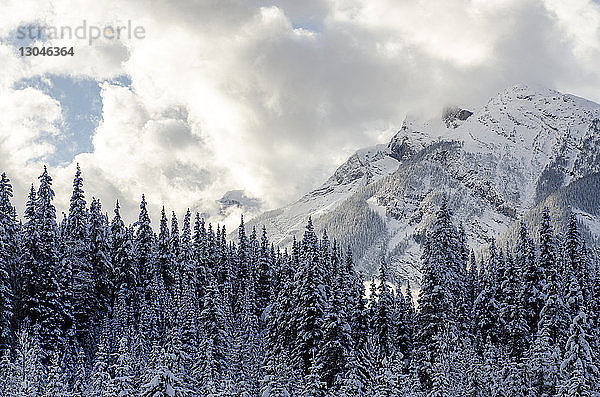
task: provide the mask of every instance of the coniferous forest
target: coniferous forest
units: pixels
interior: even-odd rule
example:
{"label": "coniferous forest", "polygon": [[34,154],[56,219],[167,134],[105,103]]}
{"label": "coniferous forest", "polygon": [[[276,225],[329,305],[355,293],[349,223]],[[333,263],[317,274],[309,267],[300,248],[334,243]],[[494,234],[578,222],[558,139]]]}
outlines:
{"label": "coniferous forest", "polygon": [[81,172],[77,167],[68,213],[57,221],[52,180],[46,168],[30,190],[24,214],[17,214],[11,200],[13,193],[9,178],[3,173],[0,182],[0,396],[16,396],[265,396],[599,396],[600,388],[599,356],[600,346],[600,276],[595,251],[586,247],[573,215],[566,231],[553,231],[551,214],[545,209],[540,225],[530,225],[540,237],[534,241],[523,223],[517,240],[500,247],[493,242],[480,258],[467,248],[464,230],[456,222],[444,204],[439,208],[433,227],[422,236],[422,278],[418,296],[411,296],[410,288],[390,288],[404,283],[393,279],[385,261],[380,261],[378,273],[367,279],[355,272],[351,253],[324,234],[318,237],[309,218],[304,235],[289,248],[272,246],[266,230],[245,230],[242,220],[237,241],[227,241],[225,228],[209,224],[188,210],[181,220],[164,212],[153,229],[143,195],[138,221],[128,227],[122,220],[118,204],[109,212],[97,199],[86,200]]}

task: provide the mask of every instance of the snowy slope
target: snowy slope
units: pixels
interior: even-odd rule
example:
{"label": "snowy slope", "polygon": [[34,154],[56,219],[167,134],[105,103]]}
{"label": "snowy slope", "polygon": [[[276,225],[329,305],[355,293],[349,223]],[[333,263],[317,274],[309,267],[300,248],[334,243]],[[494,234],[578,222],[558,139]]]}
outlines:
{"label": "snowy slope", "polygon": [[[270,232],[276,235],[276,243],[287,244],[293,235],[300,235],[308,217],[312,216],[317,226],[352,247],[357,255],[360,269],[369,273],[382,254],[395,265],[396,277],[417,280],[419,276],[420,236],[430,224],[443,196],[447,196],[456,221],[462,222],[468,232],[469,243],[474,249],[485,243],[493,236],[507,231],[516,220],[530,212],[553,193],[575,181],[600,171],[600,105],[574,96],[547,89],[536,89],[520,85],[509,88],[478,109],[458,110],[437,120],[423,121],[407,119],[388,145],[361,150],[349,158],[323,186],[289,205],[256,218],[252,223],[265,224]],[[600,220],[589,211],[579,214],[586,225],[595,230]],[[565,211],[571,207],[568,203],[561,207]]]}
{"label": "snowy slope", "polygon": [[265,225],[276,245],[287,245],[293,236],[301,234],[309,216],[317,219],[323,215],[336,209],[342,202],[350,197],[362,188],[371,184],[392,173],[397,169],[399,162],[391,156],[392,152],[383,144],[360,150],[353,155],[342,165],[336,171],[321,187],[307,194],[298,200],[283,208],[267,212],[251,220],[248,225]]}

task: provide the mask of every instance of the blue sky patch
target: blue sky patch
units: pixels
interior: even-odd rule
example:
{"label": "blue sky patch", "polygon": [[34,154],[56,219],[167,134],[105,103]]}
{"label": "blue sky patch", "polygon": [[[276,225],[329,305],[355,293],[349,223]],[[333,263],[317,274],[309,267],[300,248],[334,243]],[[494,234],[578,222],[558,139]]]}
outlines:
{"label": "blue sky patch", "polygon": [[[57,126],[63,134],[57,137],[48,137],[49,141],[55,145],[56,151],[49,160],[50,165],[69,163],[77,154],[92,151],[92,136],[95,129],[100,123],[102,115],[102,102],[100,94],[100,82],[93,79],[50,74],[19,80],[14,86],[15,89],[23,89],[27,87],[36,88],[58,101],[61,105],[64,121]],[[131,86],[131,81],[129,76],[122,75],[110,80],[109,83],[125,86]]]}

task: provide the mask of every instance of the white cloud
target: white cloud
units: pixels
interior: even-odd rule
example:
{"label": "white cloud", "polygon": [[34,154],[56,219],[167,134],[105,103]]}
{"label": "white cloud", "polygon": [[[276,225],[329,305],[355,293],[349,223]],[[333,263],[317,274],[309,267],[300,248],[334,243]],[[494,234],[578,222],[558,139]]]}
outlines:
{"label": "white cloud", "polygon": [[[400,124],[405,112],[438,113],[442,106],[451,103],[477,105],[508,85],[521,82],[545,85],[600,100],[599,44],[600,10],[594,2],[579,0],[566,6],[561,1],[508,1],[454,0],[442,2],[418,2],[379,0],[327,0],[266,2],[261,0],[153,1],[141,6],[138,2],[89,1],[77,3],[59,0],[40,10],[33,1],[9,2],[0,20],[4,34],[23,22],[40,21],[56,25],[78,26],[83,19],[99,25],[128,22],[145,27],[146,39],[117,41],[103,40],[91,46],[80,40],[60,44],[76,46],[76,57],[22,59],[2,45],[2,103],[13,111],[13,118],[4,122],[0,136],[9,136],[9,129],[40,103],[40,125],[23,126],[22,136],[37,142],[29,155],[16,155],[6,162],[18,176],[19,167],[28,168],[51,149],[38,132],[60,118],[60,106],[39,92],[26,94],[38,98],[19,108],[12,84],[20,78],[48,72],[71,75],[85,75],[101,80],[125,73],[131,77],[132,87],[102,85],[103,120],[93,135],[93,152],[77,155],[86,175],[88,196],[99,195],[108,206],[117,195],[135,212],[135,203],[143,191],[156,209],[161,202],[181,213],[187,206],[209,208],[227,190],[242,189],[265,200],[268,206],[280,205],[319,184],[344,157],[359,147],[384,141]],[[68,196],[74,165],[56,170],[57,189]]]}

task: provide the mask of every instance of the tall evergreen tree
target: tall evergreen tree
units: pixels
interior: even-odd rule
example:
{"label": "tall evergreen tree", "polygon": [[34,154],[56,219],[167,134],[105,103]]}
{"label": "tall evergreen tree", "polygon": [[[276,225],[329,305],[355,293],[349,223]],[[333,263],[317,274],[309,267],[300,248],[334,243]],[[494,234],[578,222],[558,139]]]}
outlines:
{"label": "tall evergreen tree", "polygon": [[339,272],[335,279],[336,287],[332,292],[328,300],[324,315],[323,326],[323,339],[316,357],[316,361],[320,370],[320,379],[331,389],[345,372],[347,368],[349,356],[352,348],[352,339],[350,333],[350,327],[347,321],[348,317],[345,311],[343,296],[343,279]]}
{"label": "tall evergreen tree", "polygon": [[583,272],[583,260],[582,255],[583,253],[580,234],[578,229],[576,216],[571,214],[569,221],[564,243],[563,260],[563,275],[565,295],[565,303],[570,319],[574,319],[579,313],[580,309],[584,304],[584,293],[582,283],[584,279]]}
{"label": "tall evergreen tree", "polygon": [[29,193],[24,216],[26,221],[23,232],[23,250],[20,257],[23,288],[23,304],[24,302],[23,318],[32,325],[37,324],[39,319],[40,311],[39,298],[40,298],[41,270],[40,264],[36,255],[39,241],[39,229],[36,214],[37,194],[32,183]]}
{"label": "tall evergreen tree", "polygon": [[20,278],[18,266],[18,230],[15,210],[11,203],[11,199],[13,195],[12,185],[4,172],[0,177],[0,350],[7,348],[14,343],[14,333],[16,330],[16,316],[21,303],[21,294],[20,287],[17,280]]}
{"label": "tall evergreen tree", "polygon": [[116,299],[115,286],[115,270],[111,261],[111,234],[108,223],[107,215],[103,214],[101,204],[98,199],[93,199],[90,208],[90,224],[89,228],[90,248],[90,257],[92,273],[95,312],[94,315],[98,321],[102,321],[109,313]]}
{"label": "tall evergreen tree", "polygon": [[116,359],[113,370],[113,375],[110,380],[108,387],[107,397],[132,397],[136,395],[135,391],[134,360],[131,355],[128,336],[123,335],[119,341]]}
{"label": "tall evergreen tree", "polygon": [[[217,387],[220,382],[221,376],[225,375],[226,361],[227,339],[224,326],[225,324],[225,315],[223,305],[217,289],[215,279],[210,279],[207,288],[205,298],[204,307],[199,317],[200,331],[199,346],[201,354],[200,353],[199,367],[195,369],[197,376],[206,387]],[[215,390],[208,389],[211,393]]]}
{"label": "tall evergreen tree", "polygon": [[384,360],[389,361],[395,358],[397,345],[395,306],[394,292],[388,284],[388,273],[387,266],[384,260],[380,260],[379,281],[379,285],[377,289],[377,301],[371,296],[371,303],[374,307],[371,327],[377,351],[377,364],[381,364]]}
{"label": "tall evergreen tree", "polygon": [[488,342],[495,344],[499,341],[499,329],[503,327],[500,322],[500,310],[499,303],[496,299],[496,272],[498,259],[495,241],[492,241],[489,247],[489,256],[486,262],[482,262],[481,275],[481,289],[474,303],[474,315],[476,343],[475,346],[478,352],[482,353],[485,346]]}
{"label": "tall evergreen tree", "polygon": [[561,395],[566,396],[591,396],[598,395],[598,390],[600,374],[597,364],[597,358],[596,353],[591,348],[589,342],[590,335],[588,321],[586,314],[584,310],[580,310],[574,318],[569,331],[569,338],[566,346],[563,360],[560,369],[562,374],[561,391]]}
{"label": "tall evergreen tree", "polygon": [[133,313],[131,312],[136,300],[139,280],[138,275],[135,269],[134,260],[133,235],[132,230],[126,228],[120,214],[120,207],[117,200],[114,211],[114,216],[111,222],[110,229],[111,240],[110,253],[110,262],[114,269],[114,278],[113,282],[114,290],[114,300],[113,304],[117,306],[113,311],[115,315],[120,314],[121,327],[127,327]]}
{"label": "tall evergreen tree", "polygon": [[[138,220],[134,225],[136,228],[134,244],[134,252],[136,267],[136,276],[138,287],[137,295],[138,299],[142,299],[149,300],[151,295],[151,286],[154,274],[152,267],[153,256],[152,256],[154,241],[153,231],[150,225],[151,222],[146,205],[145,195],[142,195]],[[139,308],[135,311],[139,311]]]}
{"label": "tall evergreen tree", "polygon": [[257,308],[261,317],[263,312],[266,309],[270,302],[271,288],[271,282],[273,265],[272,260],[266,228],[263,226],[260,245],[257,274],[257,278],[255,286],[256,292]]}
{"label": "tall evergreen tree", "polygon": [[528,347],[528,340],[530,332],[525,311],[525,295],[522,289],[518,269],[515,265],[512,255],[509,252],[506,259],[504,279],[502,285],[502,289],[504,298],[500,307],[500,312],[504,327],[500,338],[507,347],[512,358],[519,360],[523,358],[524,353]]}
{"label": "tall evergreen tree", "polygon": [[58,278],[64,274],[58,251],[58,227],[56,221],[56,212],[53,204],[54,194],[52,187],[52,180],[45,166],[44,171],[39,178],[40,184],[38,191],[35,212],[37,228],[37,245],[33,255],[39,266],[39,279],[37,303],[39,307],[40,343],[42,348],[43,362],[48,363],[54,351],[58,349],[62,341],[64,321],[67,316],[64,302],[69,299],[63,299],[65,293]]}
{"label": "tall evergreen tree", "polygon": [[436,220],[424,239],[423,256],[423,274],[419,299],[419,310],[416,321],[416,332],[415,339],[419,376],[423,384],[427,387],[431,387],[433,380],[433,366],[440,352],[435,342],[446,325],[456,323],[457,306],[461,299],[456,296],[458,291],[458,277],[456,271],[462,258],[457,239],[457,231],[452,222],[445,200],[436,214]]}
{"label": "tall evergreen tree", "polygon": [[302,243],[304,252],[297,272],[295,276],[293,303],[292,323],[297,333],[292,350],[292,359],[296,368],[305,374],[309,373],[322,341],[323,323],[327,300],[323,283],[322,264],[319,254],[318,239],[314,231],[311,219],[308,220]]}
{"label": "tall evergreen tree", "polygon": [[161,212],[161,217],[158,238],[157,254],[156,257],[157,262],[156,267],[154,270],[155,274],[160,275],[161,281],[165,286],[169,287],[173,285],[174,279],[172,259],[170,249],[170,234],[168,224],[168,218],[167,220],[164,205]]}
{"label": "tall evergreen tree", "polygon": [[94,292],[94,284],[90,254],[89,219],[83,188],[83,178],[78,164],[73,182],[73,193],[70,201],[69,214],[67,219],[66,232],[67,237],[66,246],[66,262],[70,268],[72,276],[70,289],[72,294],[73,318],[79,344],[86,343],[91,327],[91,320],[97,308]]}
{"label": "tall evergreen tree", "polygon": [[519,235],[515,249],[515,265],[517,270],[520,274],[520,288],[523,302],[524,318],[530,333],[528,337],[528,344],[536,332],[539,320],[539,316],[544,303],[544,296],[543,292],[545,279],[545,272],[536,261],[535,250],[533,242],[529,237],[525,223],[521,221]]}

